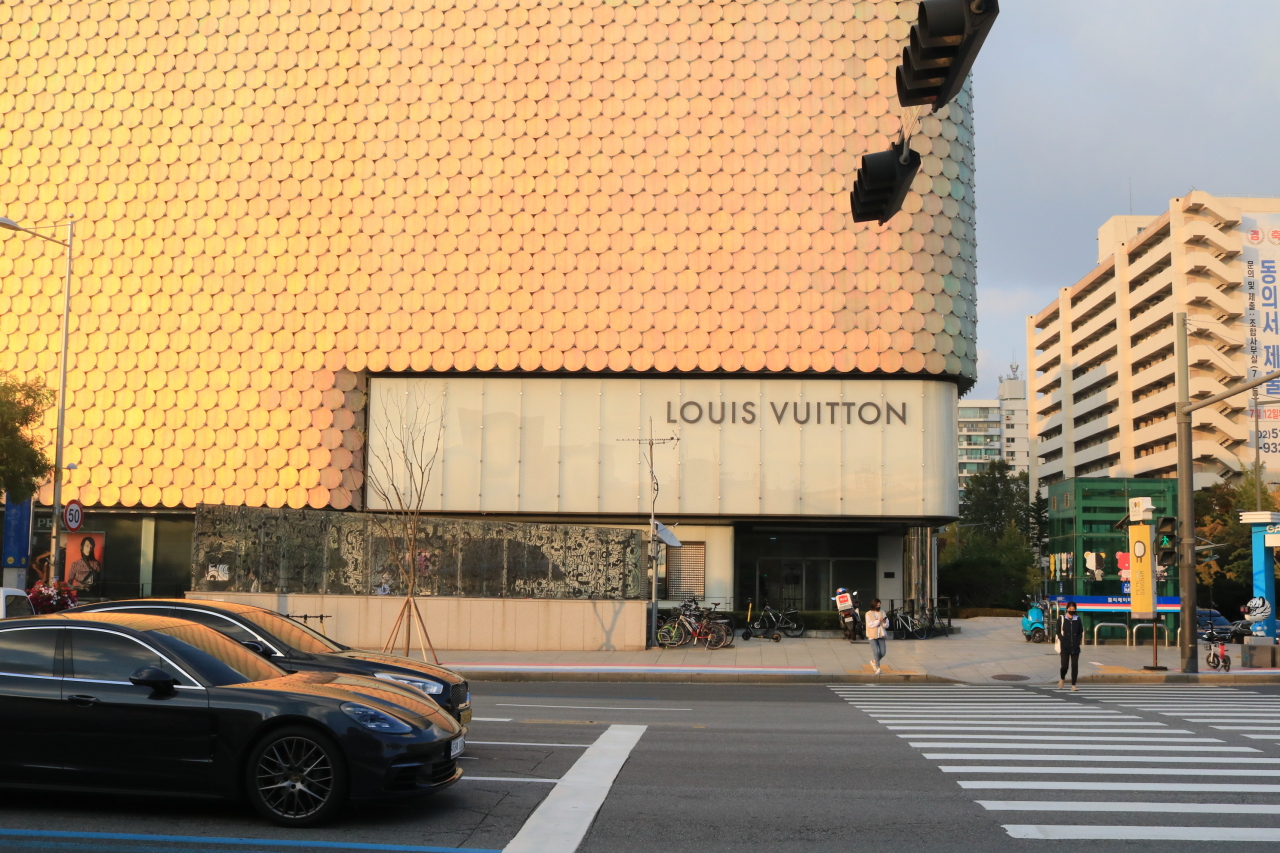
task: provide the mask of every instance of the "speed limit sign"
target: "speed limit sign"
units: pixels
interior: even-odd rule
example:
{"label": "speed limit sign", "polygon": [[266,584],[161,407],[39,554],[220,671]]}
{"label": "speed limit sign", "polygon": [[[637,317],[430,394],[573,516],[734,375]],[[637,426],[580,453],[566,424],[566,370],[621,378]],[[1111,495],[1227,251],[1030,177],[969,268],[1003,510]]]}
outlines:
{"label": "speed limit sign", "polygon": [[66,530],[70,532],[75,532],[79,530],[83,523],[84,509],[82,504],[77,500],[72,499],[64,506],[64,525]]}

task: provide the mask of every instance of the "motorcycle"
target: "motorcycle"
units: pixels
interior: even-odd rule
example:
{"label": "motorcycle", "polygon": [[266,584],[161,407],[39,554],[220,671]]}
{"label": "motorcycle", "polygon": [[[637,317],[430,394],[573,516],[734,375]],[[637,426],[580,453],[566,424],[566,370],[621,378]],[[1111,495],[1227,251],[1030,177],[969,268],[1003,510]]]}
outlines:
{"label": "motorcycle", "polygon": [[836,604],[840,616],[844,637],[851,642],[856,641],[864,633],[857,592],[850,593],[846,588],[838,588],[836,596],[832,599]]}
{"label": "motorcycle", "polygon": [[1048,636],[1045,615],[1048,609],[1046,603],[1041,601],[1031,601],[1028,606],[1027,613],[1021,620],[1022,631],[1027,642],[1044,643]]}

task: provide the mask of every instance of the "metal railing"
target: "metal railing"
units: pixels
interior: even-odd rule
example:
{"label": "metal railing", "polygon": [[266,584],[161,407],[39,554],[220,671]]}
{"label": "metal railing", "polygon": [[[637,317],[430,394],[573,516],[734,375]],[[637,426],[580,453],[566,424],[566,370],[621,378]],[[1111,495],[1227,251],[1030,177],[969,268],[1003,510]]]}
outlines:
{"label": "metal railing", "polygon": [[1165,646],[1170,647],[1170,633],[1165,625],[1157,623],[1144,622],[1134,625],[1132,630],[1133,638],[1133,645],[1138,645],[1137,631],[1144,627],[1153,629],[1153,642],[1158,642],[1159,635],[1155,633],[1154,629],[1158,628],[1164,631]]}
{"label": "metal railing", "polygon": [[1100,622],[1093,625],[1093,645],[1098,646],[1098,632],[1101,627],[1119,627],[1124,631],[1125,637],[1125,645],[1129,646],[1133,644],[1131,640],[1129,627],[1126,623],[1104,622]]}

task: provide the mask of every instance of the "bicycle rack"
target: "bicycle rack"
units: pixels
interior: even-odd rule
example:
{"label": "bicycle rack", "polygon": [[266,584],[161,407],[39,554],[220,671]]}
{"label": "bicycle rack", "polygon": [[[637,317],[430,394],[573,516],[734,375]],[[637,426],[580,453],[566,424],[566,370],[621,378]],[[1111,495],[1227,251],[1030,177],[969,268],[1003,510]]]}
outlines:
{"label": "bicycle rack", "polygon": [[1093,645],[1098,646],[1098,630],[1103,627],[1120,627],[1124,631],[1125,637],[1125,645],[1128,646],[1132,645],[1129,627],[1126,623],[1109,623],[1103,622],[1101,623],[1096,623],[1093,630]]}
{"label": "bicycle rack", "polygon": [[1137,635],[1138,629],[1146,627],[1153,628],[1153,642],[1158,642],[1159,635],[1154,633],[1154,628],[1159,628],[1164,631],[1165,644],[1166,648],[1171,647],[1169,631],[1167,627],[1162,624],[1145,622],[1134,625],[1132,630],[1133,636],[1133,645],[1137,645],[1138,640]]}

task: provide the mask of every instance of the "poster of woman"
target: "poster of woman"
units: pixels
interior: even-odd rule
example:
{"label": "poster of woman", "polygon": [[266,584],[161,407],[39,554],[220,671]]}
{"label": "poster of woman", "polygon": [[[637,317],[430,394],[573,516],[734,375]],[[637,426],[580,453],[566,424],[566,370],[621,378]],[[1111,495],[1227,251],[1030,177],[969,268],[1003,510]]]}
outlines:
{"label": "poster of woman", "polygon": [[67,563],[65,574],[66,582],[78,591],[82,600],[87,596],[91,597],[98,594],[101,587],[105,544],[105,532],[77,532],[64,534],[63,539]]}

